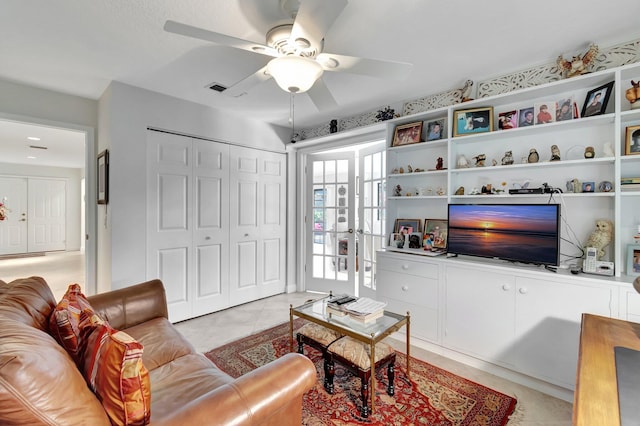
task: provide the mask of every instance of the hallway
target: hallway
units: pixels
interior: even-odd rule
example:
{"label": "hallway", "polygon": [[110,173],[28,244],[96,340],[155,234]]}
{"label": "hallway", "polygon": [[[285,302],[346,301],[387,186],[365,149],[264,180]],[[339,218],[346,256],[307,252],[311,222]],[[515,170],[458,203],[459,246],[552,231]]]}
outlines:
{"label": "hallway", "polygon": [[40,276],[44,278],[52,289],[57,301],[59,300],[66,291],[69,284],[76,283],[80,284],[84,292],[85,276],[85,253],[82,251],[72,251],[68,252],[50,252],[42,256],[6,259],[0,259],[0,280],[7,282],[20,278],[31,276]]}

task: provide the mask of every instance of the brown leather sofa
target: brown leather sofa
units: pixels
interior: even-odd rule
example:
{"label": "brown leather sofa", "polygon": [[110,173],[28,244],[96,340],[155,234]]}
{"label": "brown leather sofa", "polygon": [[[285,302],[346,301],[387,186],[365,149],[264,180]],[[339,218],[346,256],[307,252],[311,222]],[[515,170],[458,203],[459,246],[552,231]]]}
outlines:
{"label": "brown leather sofa", "polygon": [[[312,363],[302,355],[290,354],[234,380],[193,348],[169,321],[164,287],[158,279],[126,288],[89,297],[92,308],[115,328],[124,331],[144,345],[143,362],[149,373],[151,385],[151,425],[301,425],[302,394],[316,383],[316,372]],[[43,278],[31,277],[7,283],[0,281],[0,425],[111,425],[100,402],[89,388],[72,359],[48,332],[49,317],[56,305],[55,297]]]}

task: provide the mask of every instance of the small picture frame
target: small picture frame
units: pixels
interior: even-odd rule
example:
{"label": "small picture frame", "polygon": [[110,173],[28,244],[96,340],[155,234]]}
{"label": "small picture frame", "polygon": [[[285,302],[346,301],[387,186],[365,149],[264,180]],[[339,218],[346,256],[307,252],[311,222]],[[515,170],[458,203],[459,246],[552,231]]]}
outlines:
{"label": "small picture frame", "polygon": [[626,128],[625,147],[625,155],[640,155],[640,126],[630,126]]}
{"label": "small picture frame", "polygon": [[481,107],[483,108],[467,109],[454,111],[453,116],[453,137],[478,133],[491,132],[493,128],[493,107]]}
{"label": "small picture frame", "polygon": [[421,137],[423,122],[421,121],[396,126],[394,133],[394,137],[392,143],[392,147],[400,146],[417,143],[421,142]]}
{"label": "small picture frame", "polygon": [[421,232],[421,219],[396,219],[394,228],[394,232],[397,233],[410,234],[414,232]]}
{"label": "small picture frame", "polygon": [[627,247],[627,252],[626,275],[633,275],[637,276],[640,275],[640,244],[628,244]]}
{"label": "small picture frame", "polygon": [[498,130],[507,130],[519,127],[518,126],[518,114],[517,110],[502,112],[498,114]]}
{"label": "small picture frame", "polygon": [[582,192],[585,193],[595,192],[595,183],[593,182],[582,182]]}
{"label": "small picture frame", "polygon": [[534,106],[525,108],[519,110],[518,121],[518,127],[523,127],[532,126],[535,124],[534,117]]}
{"label": "small picture frame", "polygon": [[536,125],[545,124],[551,123],[556,121],[556,106],[555,101],[550,101],[546,102],[541,102],[534,104],[535,122]]}
{"label": "small picture frame", "polygon": [[422,247],[422,233],[418,232],[414,232],[409,235],[409,243],[408,248],[417,249]]}
{"label": "small picture frame", "polygon": [[391,233],[390,235],[389,242],[389,246],[396,248],[404,248],[405,241],[405,237],[403,234],[399,233]]}
{"label": "small picture frame", "polygon": [[563,98],[558,100],[557,102],[556,117],[556,121],[567,121],[576,118],[574,108],[575,101],[572,96],[568,98]]}
{"label": "small picture frame", "polygon": [[97,204],[108,204],[109,188],[109,150],[104,150],[98,155],[97,160]]}
{"label": "small picture frame", "polygon": [[586,95],[581,115],[583,117],[587,117],[604,114],[613,88],[614,83],[612,80],[611,82],[591,90]]}
{"label": "small picture frame", "polygon": [[424,229],[425,241],[427,245],[431,243],[432,249],[446,249],[447,238],[448,232],[448,220],[440,219],[424,219]]}
{"label": "small picture frame", "polygon": [[442,139],[445,129],[444,118],[439,120],[435,120],[427,123],[427,133],[426,140],[429,141]]}

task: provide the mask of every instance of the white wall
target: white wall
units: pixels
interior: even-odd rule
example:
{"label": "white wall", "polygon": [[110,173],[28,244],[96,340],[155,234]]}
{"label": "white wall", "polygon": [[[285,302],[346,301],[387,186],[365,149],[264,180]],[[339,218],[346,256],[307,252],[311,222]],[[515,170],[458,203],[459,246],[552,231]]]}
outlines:
{"label": "white wall", "polygon": [[[99,112],[99,152],[106,148],[110,149],[110,190],[108,207],[99,209],[98,226],[99,230],[100,252],[106,249],[108,237],[102,237],[103,232],[110,233],[111,253],[110,265],[106,257],[100,257],[98,269],[99,282],[110,282],[114,289],[128,286],[146,279],[146,134],[149,127],[241,145],[281,152],[285,152],[283,141],[288,139],[290,131],[260,121],[231,114],[202,105],[193,103],[113,81],[101,98]],[[104,223],[108,229],[103,230]]]}
{"label": "white wall", "polygon": [[0,163],[0,174],[8,176],[31,177],[62,178],[66,180],[66,249],[69,251],[80,250],[82,234],[81,233],[81,218],[84,214],[81,210],[81,181],[84,173],[82,169],[36,166],[21,164],[16,164]]}

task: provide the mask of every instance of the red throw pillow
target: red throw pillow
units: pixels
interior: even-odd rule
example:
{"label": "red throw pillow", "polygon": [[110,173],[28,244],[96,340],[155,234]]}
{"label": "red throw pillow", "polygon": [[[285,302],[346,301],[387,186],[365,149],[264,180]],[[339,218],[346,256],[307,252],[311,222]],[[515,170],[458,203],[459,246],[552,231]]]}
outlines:
{"label": "red throw pillow", "polygon": [[94,313],[93,309],[87,299],[82,292],[79,284],[71,284],[65,294],[55,308],[49,320],[49,329],[50,333],[65,349],[72,357],[78,365],[82,357],[80,351],[82,347],[80,327],[81,318],[83,314],[87,317],[91,317]]}
{"label": "red throw pillow", "polygon": [[142,363],[143,346],[127,334],[114,329],[94,315],[91,320],[92,324],[82,328],[92,327],[92,331],[87,335],[83,364],[81,370],[88,384],[100,400],[113,425],[146,425],[150,419],[150,381],[148,372]]}

